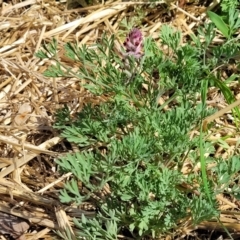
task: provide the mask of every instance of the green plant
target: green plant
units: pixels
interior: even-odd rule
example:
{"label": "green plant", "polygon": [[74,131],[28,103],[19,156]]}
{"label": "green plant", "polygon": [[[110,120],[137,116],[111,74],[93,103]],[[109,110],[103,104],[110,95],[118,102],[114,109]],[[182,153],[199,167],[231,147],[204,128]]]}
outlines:
{"label": "green plant", "polygon": [[[215,65],[230,60],[231,54],[239,50],[239,44],[227,41],[222,49],[211,45],[214,37],[213,25],[211,24],[199,29],[199,36],[193,37],[194,43],[190,42],[180,46],[181,33],[168,26],[163,26],[160,34],[161,44],[167,46],[168,50],[165,55],[156,42],[150,38],[145,39],[144,44],[140,31],[135,29],[128,37],[123,47],[121,56],[114,51],[114,37],[108,38],[104,36],[94,50],[85,46],[80,48],[73,44],[68,43],[65,47],[66,55],[73,60],[83,63],[75,73],[70,66],[65,66],[57,59],[56,42],[44,46],[44,50],[38,52],[37,56],[41,58],[51,58],[57,63],[44,72],[46,76],[56,77],[63,76],[73,76],[87,81],[83,86],[95,96],[108,95],[108,100],[97,105],[85,104],[81,112],[72,118],[67,107],[57,113],[55,126],[68,141],[76,144],[79,148],[79,153],[69,154],[57,160],[60,170],[73,173],[73,178],[66,183],[65,189],[60,192],[60,198],[63,203],[72,203],[80,206],[83,201],[88,201],[95,205],[98,210],[95,218],[89,219],[83,215],[81,219],[75,219],[74,223],[79,230],[77,234],[88,239],[105,239],[113,240],[117,239],[119,234],[124,234],[136,239],[153,238],[165,233],[170,233],[178,228],[183,220],[188,221],[190,225],[194,225],[204,220],[217,218],[219,214],[214,194],[222,189],[207,174],[205,153],[213,150],[212,145],[205,140],[205,134],[201,131],[200,137],[189,139],[189,132],[201,124],[202,119],[212,113],[215,109],[206,109],[207,88],[211,85],[216,85],[221,90],[228,91],[221,84],[217,85],[214,79],[218,74]],[[181,172],[182,166],[186,158],[191,159],[192,163],[196,164],[201,161],[201,172],[193,172],[186,175]],[[165,104],[159,106],[159,100],[162,96],[168,99]],[[212,174],[222,174],[221,170],[224,166],[219,165],[220,170],[213,170]],[[206,39],[203,45],[199,39],[200,34]],[[197,105],[199,93],[201,93],[202,103]],[[79,188],[78,181],[83,183],[84,188]],[[234,50],[229,48],[227,44],[233,44]],[[232,172],[238,171],[238,165]],[[228,183],[232,180],[229,174]],[[210,51],[213,57],[208,57]],[[239,193],[238,188],[234,193]],[[106,186],[109,190],[105,191]]]}
{"label": "green plant", "polygon": [[[211,20],[216,26],[218,29],[223,35],[224,36],[229,39],[233,37],[233,36],[238,30],[240,26],[240,20],[239,16],[240,12],[234,8],[232,7],[228,9],[227,15],[222,17],[213,12],[209,11],[208,10],[208,15]],[[224,20],[225,18],[225,22]]]}
{"label": "green plant", "polygon": [[221,8],[222,11],[224,12],[228,12],[228,11],[230,8],[235,9],[239,6],[239,1],[237,0],[222,0],[220,4]]}
{"label": "green plant", "polygon": [[227,160],[228,161],[223,161],[223,159],[217,159],[216,166],[211,170],[214,172],[217,179],[216,182],[218,184],[217,188],[219,192],[220,193],[224,193],[223,192],[229,195],[233,195],[238,199],[240,199],[239,190],[239,185],[235,183],[240,181],[238,172],[239,173],[240,170],[240,157],[238,156],[232,156],[232,157]]}

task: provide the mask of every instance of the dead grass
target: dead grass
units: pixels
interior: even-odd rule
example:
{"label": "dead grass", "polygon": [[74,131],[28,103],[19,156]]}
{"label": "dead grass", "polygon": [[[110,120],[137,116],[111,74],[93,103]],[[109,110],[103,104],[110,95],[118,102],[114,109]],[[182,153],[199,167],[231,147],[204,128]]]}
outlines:
{"label": "dead grass", "polygon": [[[75,42],[79,45],[86,44],[90,45],[98,40],[103,32],[119,36],[120,22],[124,17],[129,18],[136,14],[134,8],[141,6],[145,12],[145,16],[142,21],[141,28],[145,35],[152,35],[157,41],[159,29],[164,22],[172,25],[181,30],[185,37],[194,32],[194,27],[205,20],[206,10],[216,7],[217,2],[213,2],[210,6],[186,4],[184,0],[179,3],[169,3],[170,10],[166,11],[166,6],[159,2],[158,7],[153,9],[149,8],[146,2],[123,2],[117,1],[98,4],[89,7],[66,10],[66,3],[50,0],[29,0],[25,1],[13,0],[7,3],[0,1],[1,6],[0,19],[0,147],[0,225],[6,224],[8,218],[9,229],[4,231],[0,228],[0,232],[9,234],[16,239],[48,239],[59,238],[52,230],[63,230],[68,228],[74,237],[73,217],[83,214],[90,216],[95,214],[94,209],[87,209],[87,205],[79,209],[74,207],[61,204],[58,198],[58,191],[63,188],[64,181],[70,177],[70,173],[61,176],[58,172],[54,161],[59,155],[73,150],[52,127],[56,110],[66,104],[71,108],[73,114],[81,109],[84,102],[101,101],[101,99],[92,99],[86,91],[77,83],[76,79],[62,78],[53,79],[43,77],[42,73],[51,62],[39,60],[34,54],[40,49],[42,43],[50,42],[53,37],[57,39],[59,46],[59,54],[63,61],[72,64],[63,54],[61,50],[66,42]],[[216,142],[216,156],[221,155],[227,159],[235,151],[239,151],[239,134],[237,128],[228,120],[232,106],[225,108],[227,104],[223,101],[218,101],[219,97],[214,90],[209,95],[209,103],[218,107],[220,111],[215,115],[206,119],[205,123],[214,122],[220,124],[222,128],[211,132],[209,139]],[[235,199],[228,199],[223,196],[217,196],[222,213],[221,218],[223,224],[230,231],[240,232],[240,226],[238,218],[239,201]],[[206,230],[222,229],[218,222],[204,222],[197,228]],[[179,230],[178,236],[194,236],[193,230],[183,223]],[[228,150],[222,148],[217,142],[218,138],[229,135],[233,136],[225,141],[230,145]],[[239,83],[233,86],[236,94],[237,101],[234,106],[240,105]],[[192,166],[186,161],[182,171],[186,174]],[[23,230],[23,223],[22,219],[27,220],[28,227]],[[28,233],[18,238],[29,227]],[[199,171],[200,166],[193,171]],[[198,134],[197,130],[191,134]],[[216,38],[216,42],[222,40]],[[122,41],[120,37],[118,44]],[[17,225],[16,230],[13,225]]]}

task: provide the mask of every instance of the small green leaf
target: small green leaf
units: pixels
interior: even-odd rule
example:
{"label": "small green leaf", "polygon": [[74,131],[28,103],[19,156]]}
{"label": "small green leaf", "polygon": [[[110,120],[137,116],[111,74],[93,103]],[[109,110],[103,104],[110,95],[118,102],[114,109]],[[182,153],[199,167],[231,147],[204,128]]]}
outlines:
{"label": "small green leaf", "polygon": [[[216,86],[220,89],[226,100],[228,104],[230,104],[234,102],[235,101],[235,97],[231,90],[225,83],[225,82],[222,81],[216,78],[213,78],[215,86]],[[236,114],[240,119],[240,112],[238,107],[234,107],[236,108],[233,108],[233,114]]]}
{"label": "small green leaf", "polygon": [[222,34],[227,38],[229,38],[229,29],[228,27],[221,17],[213,12],[209,11],[207,13],[212,22],[215,24],[219,31],[221,31]]}
{"label": "small green leaf", "polygon": [[45,59],[49,57],[48,56],[43,50],[39,50],[36,54],[35,52],[35,56],[41,59]]}
{"label": "small green leaf", "polygon": [[82,219],[81,219],[83,224],[86,224],[87,222],[87,220],[84,214],[82,214]]}
{"label": "small green leaf", "polygon": [[132,233],[133,232],[135,228],[135,224],[133,223],[129,225],[129,229]]}
{"label": "small green leaf", "polygon": [[128,201],[134,197],[132,195],[124,194],[121,196],[121,200],[124,201]]}

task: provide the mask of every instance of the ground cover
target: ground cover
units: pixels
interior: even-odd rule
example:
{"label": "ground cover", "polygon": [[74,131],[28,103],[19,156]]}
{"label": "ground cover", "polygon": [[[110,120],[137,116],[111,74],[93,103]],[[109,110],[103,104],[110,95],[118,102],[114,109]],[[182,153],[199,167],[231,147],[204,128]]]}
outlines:
{"label": "ground cover", "polygon": [[139,2],[117,2],[93,3],[81,2],[81,7],[72,2],[44,1],[2,2],[0,22],[1,120],[0,197],[0,232],[15,239],[127,239],[237,239],[239,235],[238,211],[239,205],[239,107],[239,14],[237,1],[160,2],[153,3]]}

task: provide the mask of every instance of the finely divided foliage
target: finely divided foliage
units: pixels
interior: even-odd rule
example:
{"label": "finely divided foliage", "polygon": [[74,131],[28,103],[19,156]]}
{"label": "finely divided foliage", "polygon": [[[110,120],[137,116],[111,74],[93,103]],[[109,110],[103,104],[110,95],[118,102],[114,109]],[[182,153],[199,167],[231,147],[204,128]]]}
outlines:
{"label": "finely divided foliage", "polygon": [[[240,170],[239,157],[232,157],[227,163],[211,157],[212,144],[204,141],[204,137],[189,138],[189,132],[198,126],[203,118],[213,113],[214,109],[207,110],[202,98],[202,104],[197,103],[198,97],[204,82],[206,86],[215,85],[213,70],[223,62],[229,61],[231,55],[239,51],[239,45],[230,38],[222,47],[216,46],[210,47],[214,36],[213,24],[209,24],[199,30],[199,34],[203,35],[206,40],[205,44],[200,43],[199,36],[193,37],[194,42],[187,42],[184,46],[180,45],[181,33],[168,26],[163,26],[160,33],[161,44],[167,46],[167,51],[163,52],[157,43],[149,37],[143,40],[142,32],[138,29],[133,29],[127,37],[120,54],[116,54],[114,50],[114,37],[108,38],[104,36],[94,50],[84,46],[80,48],[73,44],[67,44],[65,48],[67,56],[74,60],[82,63],[77,72],[73,72],[69,66],[64,66],[57,60],[56,53],[53,49],[55,43],[45,46],[45,50],[37,54],[42,58],[51,56],[58,63],[45,72],[46,76],[56,77],[61,76],[73,76],[87,81],[83,86],[95,96],[106,95],[108,100],[97,105],[85,104],[82,110],[75,118],[71,118],[70,113],[67,107],[57,113],[55,126],[68,141],[76,144],[80,151],[74,154],[69,154],[57,160],[61,170],[65,172],[73,172],[73,178],[66,183],[65,188],[60,194],[61,202],[79,205],[87,201],[93,204],[97,209],[96,217],[89,219],[83,215],[81,219],[74,220],[76,226],[79,230],[78,234],[89,239],[117,240],[119,234],[124,234],[135,239],[153,238],[180,228],[183,221],[193,226],[204,220],[217,218],[219,214],[214,194],[224,192],[232,185],[232,190],[229,194],[239,195],[239,189],[233,184],[236,179],[236,173]],[[202,179],[203,172],[191,172],[185,175],[181,171],[184,162],[187,157],[194,167],[199,161],[199,140],[204,153],[210,153],[204,161],[217,163],[212,171],[214,178]],[[159,104],[159,99],[167,97],[164,105]],[[78,181],[83,183],[84,188],[79,188]],[[230,47],[232,43],[234,47],[233,51]],[[210,53],[213,58],[208,58]]]}

